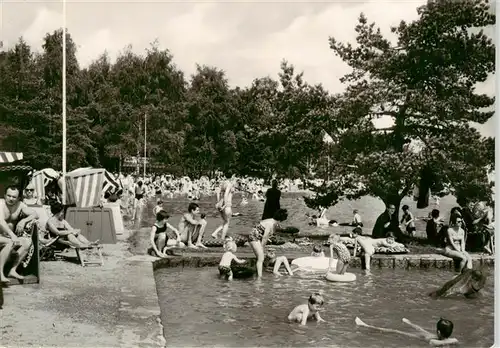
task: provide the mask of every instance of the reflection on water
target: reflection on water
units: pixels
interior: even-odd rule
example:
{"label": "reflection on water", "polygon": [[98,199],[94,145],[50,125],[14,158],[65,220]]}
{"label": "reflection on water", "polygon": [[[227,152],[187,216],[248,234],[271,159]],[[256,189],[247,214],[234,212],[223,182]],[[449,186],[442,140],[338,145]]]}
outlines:
{"label": "reflection on water", "polygon": [[[308,346],[377,347],[426,346],[425,342],[395,335],[377,332],[355,326],[353,319],[357,316],[369,324],[403,330],[408,329],[400,320],[405,317],[429,329],[433,328],[440,317],[451,319],[455,325],[455,335],[464,347],[490,347],[493,343],[493,278],[489,279],[479,298],[468,301],[462,297],[434,300],[428,297],[426,293],[442,284],[444,279],[448,279],[454,275],[448,271],[434,270],[429,271],[377,269],[368,277],[356,269],[349,270],[357,274],[357,280],[352,283],[331,283],[312,275],[305,277],[275,277],[271,274],[264,274],[263,281],[241,280],[230,282],[218,280],[216,268],[159,269],[155,273],[167,346],[182,347],[202,346],[249,347],[261,346],[270,347],[286,346],[301,347]],[[328,323],[311,322],[305,327],[288,323],[285,319],[294,306],[306,302],[309,295],[314,292],[321,292],[325,298],[323,317]]]}

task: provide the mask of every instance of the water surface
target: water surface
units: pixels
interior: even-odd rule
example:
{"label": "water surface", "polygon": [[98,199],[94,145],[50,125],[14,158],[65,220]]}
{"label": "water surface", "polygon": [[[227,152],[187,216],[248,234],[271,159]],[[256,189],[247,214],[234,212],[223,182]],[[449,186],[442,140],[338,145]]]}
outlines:
{"label": "water surface", "polygon": [[[393,334],[381,333],[365,328],[358,328],[354,323],[355,316],[359,317],[368,324],[413,332],[400,320],[404,317],[428,329],[432,329],[440,317],[448,318],[456,324],[453,336],[459,340],[462,347],[490,347],[493,343],[494,326],[493,307],[493,278],[489,279],[486,287],[479,298],[470,300],[460,297],[434,300],[426,296],[427,292],[443,284],[443,279],[450,279],[454,273],[435,269],[427,271],[421,270],[375,269],[370,277],[355,269],[349,270],[358,276],[354,283],[333,283],[325,281],[318,276],[292,277],[283,276],[276,278],[270,274],[265,274],[262,281],[248,280],[223,281],[218,279],[216,268],[168,268],[155,271],[165,338],[169,347],[194,347],[203,346],[238,347],[387,347],[428,346],[426,342]],[[328,323],[310,322],[304,327],[286,322],[287,316],[294,306],[306,302],[309,295],[314,292],[321,292],[325,298],[323,317]]]}

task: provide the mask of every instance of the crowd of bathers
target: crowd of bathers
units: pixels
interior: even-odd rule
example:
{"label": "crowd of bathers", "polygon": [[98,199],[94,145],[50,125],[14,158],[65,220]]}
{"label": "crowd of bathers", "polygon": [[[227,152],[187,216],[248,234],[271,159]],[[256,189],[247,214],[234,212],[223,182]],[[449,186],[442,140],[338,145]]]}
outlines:
{"label": "crowd of bathers", "polygon": [[[352,227],[352,232],[347,236],[342,236],[336,233],[330,235],[327,242],[330,250],[329,265],[326,271],[326,279],[332,274],[339,276],[345,275],[350,262],[360,248],[364,261],[365,273],[370,274],[371,259],[377,249],[386,248],[405,247],[397,241],[403,236],[411,237],[415,235],[417,217],[411,212],[408,205],[401,206],[402,212],[398,221],[394,220],[396,207],[392,204],[387,204],[386,209],[376,220],[371,236],[363,234],[363,223],[360,211],[354,208],[352,221],[343,224]],[[255,271],[257,279],[261,279],[264,269],[280,277],[280,268],[284,267],[288,275],[293,276],[297,269],[290,265],[287,257],[283,255],[277,256],[275,249],[268,246],[269,237],[283,229],[282,225],[288,218],[288,211],[279,206],[280,193],[277,181],[273,181],[272,186],[265,194],[266,201],[261,221],[249,228],[247,242],[255,255]],[[428,216],[423,218],[426,222],[428,239],[444,247],[444,254],[460,261],[460,271],[472,268],[472,260],[465,248],[465,232],[467,228],[464,217],[469,213],[474,213],[476,218],[472,221],[474,227],[493,228],[490,212],[486,207],[477,204],[473,206],[469,203],[462,207],[456,207],[451,210],[449,224],[445,224],[438,209],[433,209]],[[157,220],[151,231],[151,242],[157,255],[164,256],[166,252],[182,243],[192,247],[205,247],[201,243],[206,222],[196,203],[189,203],[188,212],[182,216],[178,229],[171,227],[175,235],[168,237],[158,237],[159,233],[165,233],[167,225],[168,216],[160,202],[155,208]],[[222,237],[224,251],[219,262],[218,271],[221,278],[231,281],[235,275],[234,266],[248,262],[237,256],[237,243],[228,233],[229,221],[232,214],[232,197],[237,188],[235,181],[227,180],[220,183],[220,190],[215,191],[217,198],[215,207],[221,215],[222,223],[212,234],[213,238]],[[371,328],[384,332],[396,333],[425,340],[433,346],[443,346],[457,344],[457,340],[451,337],[453,330],[453,322],[442,318],[437,322],[435,334],[426,330],[404,318],[403,322],[415,329],[417,333],[411,333],[369,325],[356,318],[355,323],[359,326]],[[308,319],[314,319],[318,322],[326,321],[320,316],[324,302],[323,294],[315,293],[309,297],[307,303],[296,306],[288,316],[288,320],[306,324]],[[336,221],[328,219],[325,208],[320,206],[318,216],[308,216],[311,224],[318,226],[334,226],[340,224]],[[325,254],[321,245],[314,245],[310,256],[324,258]],[[347,245],[353,245],[353,256],[348,249]],[[164,245],[163,250],[159,247]]]}

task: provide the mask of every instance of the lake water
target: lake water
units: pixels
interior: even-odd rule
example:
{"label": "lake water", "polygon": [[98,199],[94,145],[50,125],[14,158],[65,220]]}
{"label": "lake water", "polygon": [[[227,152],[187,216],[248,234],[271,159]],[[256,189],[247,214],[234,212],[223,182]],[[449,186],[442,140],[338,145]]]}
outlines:
{"label": "lake water", "polygon": [[[462,347],[492,347],[494,331],[493,278],[489,279],[479,298],[468,300],[462,297],[433,300],[425,294],[443,284],[443,279],[450,279],[454,274],[448,271],[436,270],[419,270],[375,269],[369,277],[356,268],[348,270],[357,274],[357,281],[350,283],[334,283],[325,281],[318,276],[300,277],[276,277],[266,273],[261,281],[249,280],[237,280],[230,282],[218,279],[217,268],[170,268],[155,271],[165,337],[168,347],[325,347],[389,347],[428,346],[425,341],[393,334],[383,333],[355,326],[354,319],[358,315],[366,324],[414,332],[400,321],[404,317],[432,331],[441,316],[454,322],[454,336],[459,340]],[[286,317],[296,305],[306,302],[312,292],[321,292],[326,300],[322,316],[326,323],[311,321],[304,327],[286,322]]]}
{"label": "lake water", "polygon": [[[363,275],[359,269],[349,269],[359,277],[352,283],[330,283],[317,276],[293,277],[276,277],[265,273],[262,281],[248,280],[237,280],[230,282],[218,280],[216,268],[158,269],[155,273],[165,339],[168,347],[193,347],[202,346],[225,347],[280,347],[284,346],[303,347],[383,347],[428,346],[425,342],[392,334],[386,334],[355,326],[354,321],[356,315],[369,324],[403,330],[407,329],[400,320],[405,317],[429,329],[434,329],[438,319],[442,316],[453,321],[455,325],[454,337],[458,338],[464,347],[490,347],[493,343],[493,275],[478,299],[468,300],[462,297],[433,300],[425,295],[454,276],[453,272],[434,269],[426,271],[422,270],[374,269],[371,276]],[[372,226],[378,216],[385,208],[380,200],[370,197],[365,197],[357,201],[340,203],[328,211],[329,218],[342,222],[350,222],[353,208],[359,209],[366,225]],[[306,302],[310,294],[317,291],[323,293],[326,301],[323,316],[327,323],[310,322],[306,327],[287,323],[286,318],[294,306]],[[241,212],[243,216],[232,218],[229,233],[247,234],[253,225],[260,220],[264,203],[250,200],[247,206],[239,206],[240,200],[237,195],[233,201],[233,211]],[[289,218],[285,225],[293,225],[304,231],[312,231],[318,228],[308,226],[305,212],[314,213],[298,198],[302,195],[284,193],[280,204],[289,211]],[[207,237],[221,223],[215,208],[215,197],[206,197],[197,202],[207,215]],[[171,223],[176,226],[182,213],[187,210],[188,200],[181,198],[164,200],[164,208],[172,214]],[[152,213],[154,202],[150,201],[143,213],[142,226],[151,226],[154,220]],[[450,196],[442,199],[439,208],[446,217],[456,200]],[[418,211],[410,198],[402,202],[408,204],[415,216],[426,216],[434,206]],[[425,229],[422,221],[416,226],[421,230]]]}

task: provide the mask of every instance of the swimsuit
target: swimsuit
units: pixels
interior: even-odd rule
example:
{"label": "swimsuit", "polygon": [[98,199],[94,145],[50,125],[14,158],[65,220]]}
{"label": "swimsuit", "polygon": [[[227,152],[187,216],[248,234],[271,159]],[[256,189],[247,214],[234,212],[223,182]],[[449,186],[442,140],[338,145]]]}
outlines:
{"label": "swimsuit", "polygon": [[137,200],[141,200],[143,197],[144,196],[142,187],[138,187],[138,185],[135,190],[135,197]]}
{"label": "swimsuit", "polygon": [[[457,232],[452,229],[451,228],[450,235],[450,239],[455,243],[459,243],[461,239],[460,236],[460,232]],[[446,247],[450,248],[450,249],[454,250],[454,249],[449,240],[447,240]]]}
{"label": "swimsuit", "polygon": [[159,234],[164,233],[166,232],[167,239],[171,239],[176,240],[177,238],[177,237],[174,233],[169,231],[167,232],[167,227],[166,223],[163,227],[159,227],[159,226],[155,224],[156,228],[155,235],[154,239],[156,240],[158,238]]}
{"label": "swimsuit", "polygon": [[224,276],[229,277],[231,275],[232,271],[230,267],[226,266],[219,265],[218,268],[220,276]]}
{"label": "swimsuit", "polygon": [[248,239],[251,242],[258,241],[262,241],[264,233],[265,233],[265,227],[263,226],[259,223],[253,227],[252,232],[249,234]]}
{"label": "swimsuit", "polygon": [[349,263],[350,259],[351,261],[351,256],[349,251],[345,245],[341,243],[335,243],[334,245],[333,243],[333,248],[337,253],[339,261],[343,262],[345,264]]}

